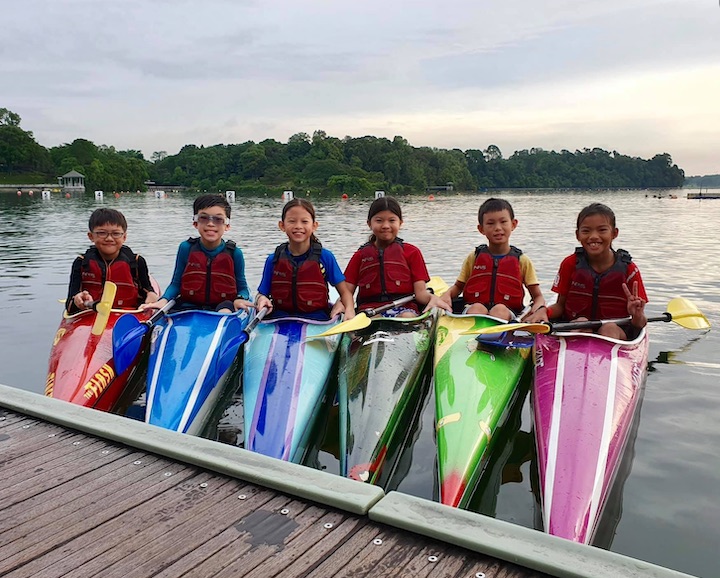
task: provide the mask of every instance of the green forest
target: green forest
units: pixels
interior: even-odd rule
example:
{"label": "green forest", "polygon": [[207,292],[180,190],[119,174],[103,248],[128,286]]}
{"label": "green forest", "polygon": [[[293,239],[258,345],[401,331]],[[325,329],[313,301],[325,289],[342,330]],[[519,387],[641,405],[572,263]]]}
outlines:
{"label": "green forest", "polygon": [[178,186],[207,191],[235,190],[239,194],[275,193],[284,190],[308,191],[312,194],[370,194],[377,189],[397,193],[421,192],[433,187],[451,185],[457,192],[502,188],[659,188],[684,186],[684,172],[672,162],[671,154],[660,153],[647,160],[597,148],[557,152],[534,148],[518,151],[506,158],[496,145],[490,144],[484,149],[452,150],[412,146],[401,135],[391,139],[370,136],[335,138],[318,129],[312,136],[302,132],[291,136],[286,143],[268,139],[258,142],[208,146],[185,145],[175,156],[159,150],[148,161],[139,150],[120,150],[79,138],[70,143],[48,149],[37,143],[32,133],[22,129],[20,115],[0,107],[0,183],[55,182],[57,177],[73,169],[86,176],[86,190],[125,191],[146,189],[148,180],[169,187]]}

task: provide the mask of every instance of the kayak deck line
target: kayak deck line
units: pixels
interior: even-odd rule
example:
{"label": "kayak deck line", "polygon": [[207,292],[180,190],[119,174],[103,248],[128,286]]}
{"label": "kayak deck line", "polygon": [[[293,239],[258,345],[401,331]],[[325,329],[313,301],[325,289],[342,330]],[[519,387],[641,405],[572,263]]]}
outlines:
{"label": "kayak deck line", "polygon": [[0,528],[0,574],[9,576],[118,575],[152,576],[213,575],[219,571],[252,576],[366,575],[377,567],[391,568],[394,576],[415,578],[419,573],[455,577],[599,577],[604,576],[680,578],[688,575],[601,549],[578,544],[505,522],[394,492],[386,495],[380,488],[222,444],[0,385],[0,434],[6,475],[0,493],[4,515]]}

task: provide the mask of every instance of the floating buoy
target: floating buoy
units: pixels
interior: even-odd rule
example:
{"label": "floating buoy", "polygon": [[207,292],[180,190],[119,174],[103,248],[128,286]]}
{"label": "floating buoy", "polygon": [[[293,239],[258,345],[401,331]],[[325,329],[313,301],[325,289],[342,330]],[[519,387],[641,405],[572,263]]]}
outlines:
{"label": "floating buoy", "polygon": [[32,190],[31,189],[28,193],[29,196],[33,196],[33,194],[34,194]]}
{"label": "floating buoy", "polygon": [[428,196],[428,200],[430,201],[434,201],[435,199],[434,194],[433,196],[432,194]]}
{"label": "floating buoy", "polygon": [[120,197],[120,194],[116,192],[115,194],[114,192],[114,198],[116,198],[116,199]]}
{"label": "floating buoy", "polygon": [[70,193],[66,193],[65,196],[66,199],[70,199],[71,198],[71,194]]}
{"label": "floating buoy", "polygon": [[345,193],[344,192],[341,196],[341,197],[343,200],[347,200],[348,199],[348,195]]}
{"label": "floating buoy", "polygon": [[16,194],[18,195],[16,196],[20,196],[22,195],[22,191],[20,190],[18,190]]}

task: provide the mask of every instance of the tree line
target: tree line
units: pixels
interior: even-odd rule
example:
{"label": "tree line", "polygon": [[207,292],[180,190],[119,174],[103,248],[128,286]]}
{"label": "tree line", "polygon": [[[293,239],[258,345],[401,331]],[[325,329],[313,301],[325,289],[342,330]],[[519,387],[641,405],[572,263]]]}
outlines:
{"label": "tree line", "polygon": [[424,147],[413,147],[401,135],[390,139],[371,136],[335,138],[318,129],[312,136],[302,132],[291,136],[285,144],[274,139],[236,144],[207,146],[186,145],[174,156],[158,150],[147,160],[139,150],[118,150],[83,139],[47,149],[36,142],[31,132],[20,129],[20,116],[6,109],[0,109],[0,177],[33,173],[51,180],[73,169],[85,175],[88,190],[144,190],[148,181],[206,191],[231,189],[241,194],[275,193],[280,190],[310,191],[315,194],[368,194],[380,189],[392,193],[426,191],[429,187],[452,185],[454,190],[467,191],[500,188],[631,188],[679,187],[683,185],[684,173],[665,152],[648,159],[632,157],[598,148],[557,152],[534,148],[518,151],[506,158],[495,144],[484,149],[452,150]]}

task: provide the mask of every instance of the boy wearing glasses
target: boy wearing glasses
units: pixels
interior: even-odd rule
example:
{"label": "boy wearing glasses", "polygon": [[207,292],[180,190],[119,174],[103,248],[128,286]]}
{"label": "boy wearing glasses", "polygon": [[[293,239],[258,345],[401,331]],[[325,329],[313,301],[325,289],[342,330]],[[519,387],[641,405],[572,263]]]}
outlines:
{"label": "boy wearing glasses", "polygon": [[93,302],[100,300],[105,281],[112,281],[118,286],[113,308],[136,309],[141,303],[156,301],[158,297],[153,288],[145,259],[124,245],[127,234],[127,223],[123,214],[115,209],[99,208],[90,215],[88,237],[94,246],[90,248],[73,262],[65,310],[72,314],[92,307]]}
{"label": "boy wearing glasses", "polygon": [[178,299],[181,309],[201,309],[228,312],[252,307],[252,303],[249,299],[249,290],[244,273],[245,266],[242,252],[233,241],[223,241],[223,235],[230,227],[231,206],[223,196],[215,194],[205,194],[195,199],[193,207],[193,225],[199,233],[199,237],[190,238],[179,245],[172,281],[158,302],[147,305],[154,308],[162,308],[170,299]]}

